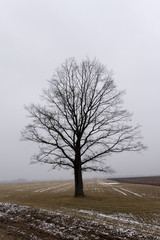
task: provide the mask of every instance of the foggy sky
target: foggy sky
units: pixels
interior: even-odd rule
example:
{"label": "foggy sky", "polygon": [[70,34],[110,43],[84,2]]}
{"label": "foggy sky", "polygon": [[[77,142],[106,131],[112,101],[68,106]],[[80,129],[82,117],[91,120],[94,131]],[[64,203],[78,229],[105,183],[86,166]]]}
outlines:
{"label": "foggy sky", "polygon": [[[160,151],[159,147],[160,137],[160,60],[160,0],[60,0],[0,0],[0,121],[0,181],[20,178],[35,179],[61,179],[73,177],[70,171],[48,171],[51,166],[39,165],[29,165],[31,157],[37,150],[36,144],[20,141],[20,133],[23,128],[27,124],[26,113],[23,106],[32,103],[39,103],[42,89],[47,87],[47,80],[51,78],[54,71],[67,57],[74,57],[78,60],[83,59],[87,56],[91,59],[95,57],[109,69],[114,71],[114,78],[119,90],[126,89],[126,94],[124,98],[124,107],[131,112],[133,112],[133,119],[134,123],[139,123],[142,127],[143,142],[149,149],[142,154],[130,153],[115,155],[108,158],[108,164],[117,171],[116,175],[160,175]],[[97,173],[96,176],[103,176]]]}

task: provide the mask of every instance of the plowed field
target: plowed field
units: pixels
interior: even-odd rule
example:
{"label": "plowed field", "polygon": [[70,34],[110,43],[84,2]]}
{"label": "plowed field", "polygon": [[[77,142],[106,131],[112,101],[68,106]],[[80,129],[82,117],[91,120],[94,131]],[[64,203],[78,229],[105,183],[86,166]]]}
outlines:
{"label": "plowed field", "polygon": [[84,181],[84,189],[87,197],[80,199],[73,198],[73,181],[19,183],[5,184],[0,184],[0,239],[11,240],[29,240],[72,239],[76,240],[113,239],[160,239],[160,187],[148,185],[121,183],[112,180],[98,179]]}

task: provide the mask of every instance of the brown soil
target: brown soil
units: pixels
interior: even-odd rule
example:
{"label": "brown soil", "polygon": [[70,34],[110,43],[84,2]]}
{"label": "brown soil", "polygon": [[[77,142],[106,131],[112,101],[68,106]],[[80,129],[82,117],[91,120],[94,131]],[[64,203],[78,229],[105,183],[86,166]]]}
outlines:
{"label": "brown soil", "polygon": [[[126,235],[126,232],[121,232],[115,228],[111,227],[110,225],[101,223],[96,221],[92,221],[85,219],[65,214],[60,214],[53,212],[37,209],[26,207],[21,207],[17,205],[9,204],[0,204],[0,240],[68,240],[75,240],[73,239],[82,240],[119,240],[126,239],[135,240],[140,238],[142,239],[146,239],[144,235],[136,232],[131,235]],[[157,239],[151,236],[147,239]]]}
{"label": "brown soil", "polygon": [[150,176],[148,177],[139,177],[123,178],[114,178],[111,180],[115,180],[122,183],[129,183],[138,184],[142,184],[151,185],[160,186],[160,176]]}

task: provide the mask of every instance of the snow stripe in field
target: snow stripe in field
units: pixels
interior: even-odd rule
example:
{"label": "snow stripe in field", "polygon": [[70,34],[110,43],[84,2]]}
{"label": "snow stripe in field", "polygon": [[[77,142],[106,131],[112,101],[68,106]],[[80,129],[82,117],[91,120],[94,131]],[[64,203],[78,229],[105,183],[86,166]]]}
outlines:
{"label": "snow stripe in field", "polygon": [[134,195],[139,197],[143,197],[141,195],[133,192],[127,189],[121,188],[121,189]]}
{"label": "snow stripe in field", "polygon": [[56,189],[60,186],[59,185],[57,186],[46,188],[39,189],[34,191],[35,192],[44,192],[52,189]]}
{"label": "snow stripe in field", "polygon": [[109,183],[99,181],[98,183],[101,185],[111,185],[120,184],[117,182],[107,182]]}
{"label": "snow stripe in field", "polygon": [[67,184],[63,184],[58,187],[60,188],[57,188],[54,192],[58,193],[59,192],[64,192],[71,188],[72,187],[72,183],[65,183]]}
{"label": "snow stripe in field", "polygon": [[127,194],[115,188],[111,188],[118,192],[122,194],[127,196]]}
{"label": "snow stripe in field", "polygon": [[[43,188],[35,190],[34,192],[40,192],[41,193],[46,191],[53,190],[53,192],[65,191],[65,189],[68,189],[73,185],[71,183],[67,183],[65,184],[58,184],[58,185],[47,188]],[[67,187],[68,185],[68,188]]]}
{"label": "snow stripe in field", "polygon": [[51,186],[50,188],[37,190],[34,192],[43,192],[47,191],[51,189]]}

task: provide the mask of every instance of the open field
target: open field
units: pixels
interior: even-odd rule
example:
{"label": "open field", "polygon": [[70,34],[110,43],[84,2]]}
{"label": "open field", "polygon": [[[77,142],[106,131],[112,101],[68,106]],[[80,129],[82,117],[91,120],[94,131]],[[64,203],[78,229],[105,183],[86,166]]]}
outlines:
{"label": "open field", "polygon": [[113,180],[123,183],[127,183],[142,184],[151,185],[160,186],[160,176],[151,176],[147,177],[138,177],[122,178],[115,178],[111,180]]}
{"label": "open field", "polygon": [[0,184],[0,239],[11,240],[29,240],[72,239],[76,240],[99,239],[160,239],[160,187],[148,185],[121,183],[112,180],[98,179],[84,181],[84,189],[87,197],[80,199],[73,198],[73,181],[45,182],[19,183],[12,183]]}

